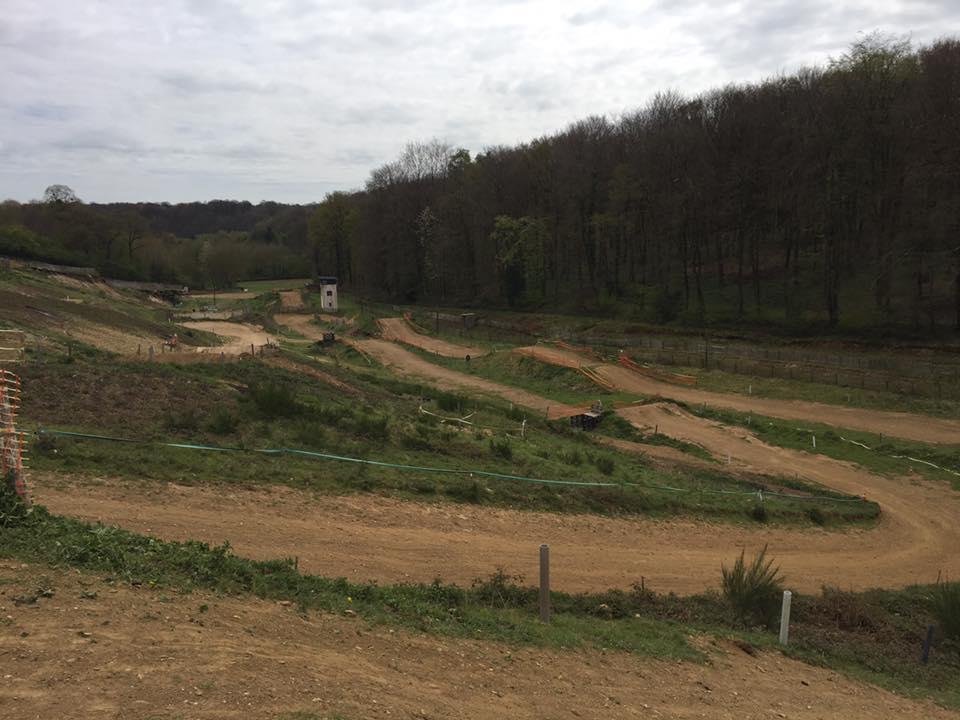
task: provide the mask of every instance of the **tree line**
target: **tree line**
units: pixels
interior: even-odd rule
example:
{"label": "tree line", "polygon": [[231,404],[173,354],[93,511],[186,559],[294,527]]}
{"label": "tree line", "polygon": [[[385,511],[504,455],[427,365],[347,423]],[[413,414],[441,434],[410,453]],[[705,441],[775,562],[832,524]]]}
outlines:
{"label": "tree line", "polygon": [[204,203],[134,203],[84,204],[72,189],[63,185],[50,185],[41,200],[24,204],[8,200],[0,204],[0,254],[58,264],[92,266],[108,277],[184,284],[195,287],[225,288],[247,279],[308,276],[311,268],[307,224],[312,207],[266,202],[255,205],[248,202],[216,200]]}
{"label": "tree line", "polygon": [[587,309],[645,321],[699,324],[758,324],[799,328],[885,329],[927,333],[960,328],[960,40],[946,39],[915,49],[907,41],[871,34],[829,63],[753,84],[731,85],[692,97],[663,91],[640,109],[617,118],[589,117],[555,134],[513,147],[491,147],[476,156],[438,141],[410,144],[397,160],[374,170],[362,191],[331,194],[311,212],[308,231],[312,266],[366,296],[397,301],[575,311]]}

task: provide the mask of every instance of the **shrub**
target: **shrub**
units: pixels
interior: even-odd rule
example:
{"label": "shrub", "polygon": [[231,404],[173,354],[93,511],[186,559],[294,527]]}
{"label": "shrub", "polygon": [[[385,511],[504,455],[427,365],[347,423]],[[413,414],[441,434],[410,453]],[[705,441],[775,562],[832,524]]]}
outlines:
{"label": "shrub", "polygon": [[960,640],[960,582],[941,582],[936,585],[931,598],[931,610],[938,623],[939,629],[944,637],[954,640]]}
{"label": "shrub", "polygon": [[753,620],[768,625],[775,619],[777,609],[783,590],[783,578],[779,573],[779,567],[773,567],[773,560],[766,557],[767,545],[748,565],[742,552],[731,570],[722,565],[722,589],[724,597],[730,605],[738,619],[742,621]]}
{"label": "shrub", "polygon": [[447,412],[460,412],[466,403],[464,397],[451,393],[444,393],[437,394],[436,401],[438,408]]}
{"label": "shrub", "polygon": [[748,514],[754,520],[761,523],[766,523],[768,519],[768,515],[766,507],[762,502],[758,502],[753,505]]}
{"label": "shrub", "polygon": [[370,415],[362,414],[354,420],[354,433],[369,440],[389,440],[389,417],[380,415]]}
{"label": "shrub", "polygon": [[510,443],[506,440],[497,440],[490,438],[489,445],[491,453],[504,459],[509,460],[513,459],[513,452]]}
{"label": "shrub", "polygon": [[561,457],[565,463],[573,466],[577,466],[581,465],[583,461],[583,457],[577,449],[573,451],[568,453],[563,453]]}
{"label": "shrub", "polygon": [[250,397],[259,413],[266,418],[291,417],[296,415],[301,411],[296,399],[294,391],[287,385],[281,383],[271,382],[253,386],[250,391]]}
{"label": "shrub", "polygon": [[598,470],[603,474],[609,476],[614,472],[615,466],[615,461],[607,457],[599,456],[593,458],[593,463]]}
{"label": "shrub", "polygon": [[808,518],[815,524],[821,526],[825,526],[827,523],[827,518],[823,511],[818,507],[814,506],[807,509],[806,514]]}
{"label": "shrub", "polygon": [[219,435],[227,435],[232,434],[237,430],[239,423],[239,418],[236,413],[227,408],[218,408],[210,417],[206,427],[209,432]]}

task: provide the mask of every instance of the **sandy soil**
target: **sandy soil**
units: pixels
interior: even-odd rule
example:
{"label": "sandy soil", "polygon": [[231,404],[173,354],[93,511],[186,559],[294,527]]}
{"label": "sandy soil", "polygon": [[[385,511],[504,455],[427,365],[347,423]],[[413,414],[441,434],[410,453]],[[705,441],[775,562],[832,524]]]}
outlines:
{"label": "sandy soil", "polygon": [[781,400],[712,392],[660,382],[617,365],[603,364],[569,351],[543,345],[538,345],[516,350],[543,361],[568,367],[588,366],[593,368],[601,378],[623,391],[649,396],[658,396],[693,404],[702,403],[715,407],[791,420],[824,423],[840,428],[847,428],[929,443],[960,444],[960,420],[929,417],[900,412],[869,410],[796,400]]}
{"label": "sandy soil", "polygon": [[276,338],[257,326],[249,324],[223,321],[192,321],[180,323],[187,327],[217,334],[225,340],[224,344],[220,346],[197,348],[197,352],[203,352],[233,354],[249,353],[252,345],[256,347],[277,342]]}
{"label": "sandy soil", "polygon": [[[815,592],[824,584],[848,588],[894,587],[935,580],[939,571],[950,577],[960,576],[958,496],[943,485],[876,478],[831,461],[823,468],[801,468],[845,489],[865,491],[884,506],[884,515],[875,528],[832,532],[822,530],[729,525],[683,520],[662,521],[530,512],[443,503],[429,504],[365,495],[342,497],[319,496],[278,486],[263,490],[167,485],[135,485],[114,481],[65,483],[61,477],[34,473],[31,481],[37,501],[58,512],[176,540],[197,539],[215,544],[228,540],[239,554],[262,559],[297,556],[304,571],[359,581],[391,582],[445,580],[464,584],[502,568],[535,579],[538,544],[549,543],[554,557],[553,584],[567,591],[597,591],[612,587],[627,588],[643,576],[653,590],[691,593],[718,586],[720,563],[730,561],[742,547],[754,552],[767,543],[788,577],[789,588]],[[755,501],[744,497],[745,510]],[[746,464],[737,453],[733,462]]]}
{"label": "sandy soil", "polygon": [[[0,716],[12,718],[270,718],[296,711],[351,718],[607,718],[637,717],[742,720],[774,718],[849,720],[897,717],[954,718],[959,716],[927,702],[912,701],[769,651],[750,656],[725,641],[693,638],[709,655],[708,663],[671,662],[592,650],[562,652],[413,634],[391,627],[371,627],[360,619],[318,613],[300,614],[292,607],[249,598],[232,598],[199,593],[182,596],[160,590],[110,583],[97,576],[8,563],[0,565],[0,609],[9,622],[0,626],[0,651],[5,675],[0,687]],[[34,591],[40,574],[55,594],[32,605],[15,606],[8,598]]]}
{"label": "sandy soil", "polygon": [[383,339],[400,342],[418,347],[432,353],[448,357],[463,359],[467,355],[478,357],[487,353],[484,349],[455,344],[416,332],[404,319],[395,317],[393,318],[384,318],[377,321],[381,329]]}
{"label": "sandy soil", "polygon": [[303,309],[304,306],[300,290],[291,290],[289,291],[281,291],[279,292],[282,308],[288,312],[295,312]]}
{"label": "sandy soil", "polygon": [[290,328],[309,340],[316,341],[322,340],[323,330],[313,322],[313,318],[310,314],[286,313],[278,313],[274,315],[274,321],[279,324]]}
{"label": "sandy soil", "polygon": [[551,419],[567,417],[580,413],[583,409],[553,401],[523,390],[443,367],[430,362],[392,342],[376,339],[368,340],[353,340],[349,342],[387,367],[401,375],[426,381],[433,386],[448,391],[465,391],[478,392],[494,396],[547,415]]}

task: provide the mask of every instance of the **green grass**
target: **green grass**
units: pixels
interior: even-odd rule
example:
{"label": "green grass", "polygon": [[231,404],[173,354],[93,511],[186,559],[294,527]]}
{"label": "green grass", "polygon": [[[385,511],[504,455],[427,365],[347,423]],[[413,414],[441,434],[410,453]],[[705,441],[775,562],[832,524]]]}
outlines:
{"label": "green grass", "polygon": [[291,278],[289,279],[255,280],[246,280],[237,282],[238,286],[246,289],[252,293],[276,292],[283,290],[292,290],[301,289],[309,282],[310,278]]}
{"label": "green grass", "polygon": [[[717,470],[653,468],[638,456],[595,444],[590,435],[537,416],[528,417],[524,437],[520,437],[522,413],[506,403],[454,396],[391,377],[376,367],[346,371],[329,362],[322,367],[360,389],[362,398],[350,399],[309,377],[249,361],[233,363],[179,366],[121,363],[23,368],[26,396],[23,419],[25,427],[42,426],[93,433],[245,448],[301,448],[386,462],[462,470],[481,470],[534,478],[614,484],[610,487],[567,487],[481,477],[412,472],[347,463],[242,452],[216,453],[152,445],[47,438],[34,446],[33,468],[44,471],[132,478],[138,481],[256,485],[284,484],[325,494],[377,493],[430,502],[443,500],[531,510],[694,517],[745,523],[757,489],[767,487],[766,479],[734,477]],[[769,521],[812,525],[808,501],[769,499]],[[828,525],[864,521],[876,516],[873,504],[822,504]],[[418,412],[421,405],[440,415],[457,414],[442,407],[460,407],[463,413],[474,412],[474,426],[461,427]],[[717,490],[740,490],[743,496],[711,493]]]}
{"label": "green grass", "polygon": [[960,402],[951,400],[938,400],[921,396],[846,387],[830,384],[775,378],[768,378],[737,374],[716,370],[706,371],[696,368],[673,367],[669,370],[696,375],[698,389],[776,399],[800,400],[875,410],[896,411],[947,417],[960,417]]}

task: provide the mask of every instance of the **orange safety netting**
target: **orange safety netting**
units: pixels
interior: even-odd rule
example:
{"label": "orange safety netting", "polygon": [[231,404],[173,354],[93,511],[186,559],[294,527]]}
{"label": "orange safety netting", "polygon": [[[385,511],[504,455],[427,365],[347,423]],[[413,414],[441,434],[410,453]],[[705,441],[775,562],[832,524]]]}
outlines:
{"label": "orange safety netting", "polygon": [[5,370],[0,370],[0,480],[10,482],[14,490],[29,507],[30,499],[24,471],[24,465],[27,445],[25,434],[16,430],[16,421],[20,405],[21,389],[19,376]]}

